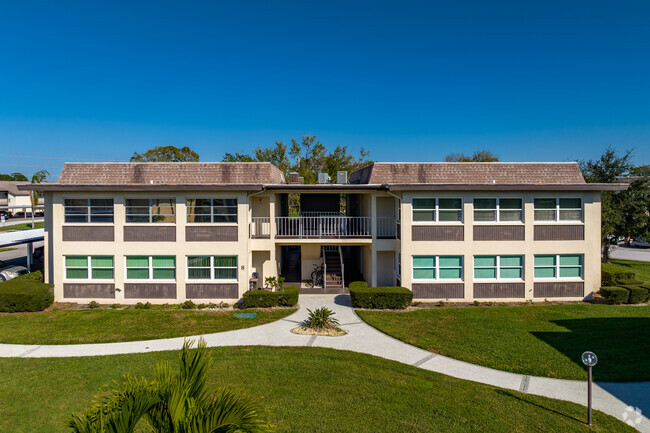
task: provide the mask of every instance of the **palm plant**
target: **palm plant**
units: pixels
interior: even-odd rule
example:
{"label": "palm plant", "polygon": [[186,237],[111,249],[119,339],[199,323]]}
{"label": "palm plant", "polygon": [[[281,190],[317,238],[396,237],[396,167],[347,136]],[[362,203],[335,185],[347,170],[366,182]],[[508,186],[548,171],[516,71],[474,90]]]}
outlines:
{"label": "palm plant", "polygon": [[307,309],[308,313],[308,317],[304,324],[306,328],[321,330],[326,329],[336,329],[339,324],[338,320],[332,317],[335,313],[331,310],[326,307],[322,307],[312,311]]}
{"label": "palm plant", "polygon": [[[32,213],[31,211],[32,221],[32,230],[35,226],[34,218],[35,214],[35,210],[38,205],[39,201],[39,192],[35,189],[32,190],[30,195],[31,207]],[[31,183],[35,184],[36,183],[40,183],[44,180],[51,174],[46,170],[40,170],[32,175]]]}
{"label": "palm plant", "polygon": [[201,339],[196,349],[192,349],[193,343],[186,340],[180,354],[180,369],[174,373],[170,362],[159,362],[154,369],[154,376],[152,380],[126,375],[121,383],[116,382],[112,389],[105,389],[93,399],[93,405],[79,415],[73,415],[69,425],[75,433],[129,433],[137,431],[159,433],[259,433],[273,431],[266,419],[266,412],[255,402],[229,389],[221,388],[213,395],[206,390],[205,384],[211,361],[207,353],[205,341]]}

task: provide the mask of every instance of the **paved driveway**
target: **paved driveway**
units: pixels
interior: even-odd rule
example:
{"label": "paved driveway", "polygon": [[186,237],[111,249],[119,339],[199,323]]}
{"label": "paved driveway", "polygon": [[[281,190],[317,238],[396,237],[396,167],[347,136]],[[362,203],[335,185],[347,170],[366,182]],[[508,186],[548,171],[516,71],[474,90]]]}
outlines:
{"label": "paved driveway", "polygon": [[650,248],[646,248],[628,247],[622,245],[618,245],[620,246],[613,247],[610,253],[610,257],[618,259],[630,260],[645,261],[650,262]]}

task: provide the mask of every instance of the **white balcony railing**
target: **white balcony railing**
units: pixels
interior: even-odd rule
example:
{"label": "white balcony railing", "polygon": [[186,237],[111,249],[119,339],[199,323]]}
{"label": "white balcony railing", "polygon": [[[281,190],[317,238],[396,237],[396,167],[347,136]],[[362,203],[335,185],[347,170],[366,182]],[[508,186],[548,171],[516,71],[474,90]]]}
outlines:
{"label": "white balcony railing", "polygon": [[396,222],[395,218],[391,217],[376,217],[377,233],[377,237],[382,238],[394,238],[396,234]]}
{"label": "white balcony railing", "polygon": [[270,217],[252,217],[252,221],[250,227],[250,238],[270,238],[271,226]]}

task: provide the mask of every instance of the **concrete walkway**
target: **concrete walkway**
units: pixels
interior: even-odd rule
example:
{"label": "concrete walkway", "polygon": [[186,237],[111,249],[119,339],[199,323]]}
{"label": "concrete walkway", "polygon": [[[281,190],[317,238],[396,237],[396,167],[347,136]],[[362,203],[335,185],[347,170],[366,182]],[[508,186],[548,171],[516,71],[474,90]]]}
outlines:
{"label": "concrete walkway", "polygon": [[[0,344],[0,357],[71,357],[141,353],[180,349],[185,339],[203,337],[210,347],[223,346],[263,345],[268,346],[301,346],[320,347],[364,353],[396,361],[423,369],[494,386],[586,405],[587,393],[586,382],[554,379],[509,373],[471,364],[433,353],[407,344],[386,335],[363,322],[350,306],[349,295],[300,295],[300,309],[290,316],[275,322],[251,328],[192,337],[119,343],[72,345],[20,345]],[[647,417],[650,412],[650,382],[636,383],[599,383],[594,385],[593,404],[594,408],[620,419],[638,417],[626,409],[630,406],[641,408],[646,415],[636,427],[639,431],[650,433],[650,421]],[[299,335],[289,332],[307,317],[307,308],[312,309],[325,306],[335,311],[341,328],[349,332],[346,336],[334,337]]]}

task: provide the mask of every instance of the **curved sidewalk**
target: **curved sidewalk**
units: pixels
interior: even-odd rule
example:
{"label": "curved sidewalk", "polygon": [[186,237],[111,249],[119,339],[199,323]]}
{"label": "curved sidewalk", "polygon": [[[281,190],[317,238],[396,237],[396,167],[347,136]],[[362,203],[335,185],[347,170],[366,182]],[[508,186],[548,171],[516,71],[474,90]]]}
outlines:
{"label": "curved sidewalk", "polygon": [[[73,357],[141,353],[180,349],[187,338],[204,338],[209,347],[262,345],[271,346],[312,346],[360,352],[392,360],[442,374],[526,393],[564,400],[586,405],[587,397],[586,382],[530,376],[505,372],[460,361],[415,347],[390,337],[363,322],[349,305],[349,295],[300,295],[300,309],[290,316],[271,323],[250,328],[205,335],[167,339],[117,343],[70,345],[22,345],[0,344],[0,357]],[[650,421],[647,417],[650,412],[650,382],[593,384],[593,408],[622,420],[627,407],[631,405],[643,408],[646,415],[636,427],[639,431],[650,433]],[[335,311],[341,328],[350,333],[340,337],[311,336],[294,334],[289,332],[307,317],[307,308],[311,309],[326,306]]]}

